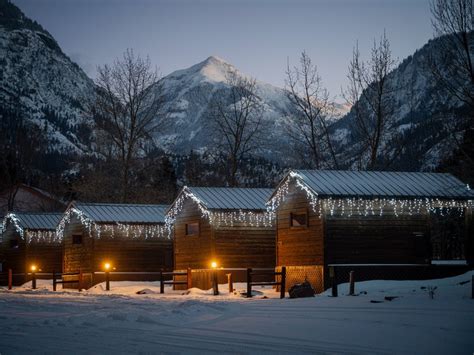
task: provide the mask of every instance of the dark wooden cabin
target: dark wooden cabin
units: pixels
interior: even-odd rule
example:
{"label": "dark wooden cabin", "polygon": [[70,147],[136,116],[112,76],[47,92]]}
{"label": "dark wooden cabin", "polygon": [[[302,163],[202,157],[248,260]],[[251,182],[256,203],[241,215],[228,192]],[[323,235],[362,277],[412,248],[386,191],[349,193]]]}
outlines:
{"label": "dark wooden cabin", "polygon": [[76,273],[82,270],[83,276],[83,287],[89,287],[103,280],[103,276],[93,274],[104,270],[104,264],[109,263],[112,267],[112,271],[118,272],[114,276],[114,280],[131,280],[137,277],[130,274],[118,274],[122,272],[157,272],[163,269],[173,269],[173,261],[172,241],[164,223],[165,212],[168,206],[161,205],[114,204],[72,203],[68,208],[59,225],[58,234],[63,240],[64,247],[63,260],[63,273]]}
{"label": "dark wooden cabin", "polygon": [[272,189],[240,188],[184,187],[167,213],[168,223],[173,225],[174,243],[174,256],[175,268],[182,270],[187,268],[198,269],[209,269],[213,260],[221,268],[245,268],[249,267],[266,268],[273,268],[275,264],[275,230],[272,214],[267,213],[265,204],[271,193]]}
{"label": "dark wooden cabin", "polygon": [[[60,271],[62,267],[62,245],[56,234],[56,228],[62,216],[62,213],[47,213],[15,212],[6,215],[3,222],[3,230],[1,244],[1,252],[2,268],[4,272],[10,269],[16,274],[30,272],[31,266],[35,265],[39,273],[50,273],[54,271]],[[15,277],[14,281],[17,284],[25,281],[25,277]]]}
{"label": "dark wooden cabin", "polygon": [[418,173],[311,170],[301,170],[288,173],[280,183],[268,203],[276,213],[277,243],[277,265],[290,267],[288,287],[307,278],[320,291],[329,287],[328,265],[393,264],[423,264],[430,263],[434,246],[430,236],[438,234],[432,221],[454,213],[460,216],[463,226],[458,236],[464,246],[456,258],[472,259],[472,201],[474,194],[467,186],[450,174]]}
{"label": "dark wooden cabin", "polygon": [[67,207],[65,202],[48,192],[35,187],[23,184],[17,184],[0,192],[0,216],[3,218],[9,211],[24,212],[53,212],[64,211]]}

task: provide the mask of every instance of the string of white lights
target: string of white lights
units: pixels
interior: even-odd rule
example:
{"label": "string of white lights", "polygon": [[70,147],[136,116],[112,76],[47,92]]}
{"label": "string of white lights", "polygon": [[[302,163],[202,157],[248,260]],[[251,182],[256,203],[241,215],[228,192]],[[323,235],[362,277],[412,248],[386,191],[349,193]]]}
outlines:
{"label": "string of white lights", "polygon": [[462,216],[465,208],[473,208],[473,200],[462,200],[431,198],[397,199],[398,198],[375,198],[371,199],[350,197],[346,198],[321,198],[304,183],[300,175],[294,172],[290,172],[286,178],[274,194],[272,198],[267,204],[267,210],[275,213],[278,208],[286,199],[289,193],[290,187],[290,183],[294,181],[294,186],[305,193],[313,211],[320,216],[325,212],[332,216],[345,216],[350,217],[354,215],[361,216],[381,216],[390,211],[397,217],[404,215],[419,215],[427,212],[440,214],[442,216],[450,215],[455,212]]}
{"label": "string of white lights", "polygon": [[75,208],[71,208],[65,213],[58,226],[56,232],[58,238],[62,240],[64,237],[64,232],[66,225],[70,223],[72,215],[75,215],[91,236],[92,235],[99,239],[103,236],[114,238],[125,236],[127,238],[137,239],[141,238],[148,239],[156,239],[171,238],[167,228],[163,225],[159,224],[132,224],[116,222],[112,223],[96,223],[85,215],[81,210]]}
{"label": "string of white lights", "polygon": [[24,229],[21,227],[19,218],[13,213],[7,213],[2,222],[2,224],[0,228],[0,237],[4,232],[7,228],[8,221],[10,221],[13,225],[15,229],[20,235],[23,239],[24,235]]}
{"label": "string of white lights", "polygon": [[209,223],[215,227],[241,225],[253,227],[269,227],[273,226],[275,214],[271,211],[266,211],[260,212],[240,210],[232,211],[211,211],[206,208],[198,197],[197,197],[186,187],[184,187],[181,193],[175,201],[165,217],[165,223],[170,232],[171,231],[177,216],[182,210],[186,200],[190,199],[197,205],[202,217],[208,219]]}
{"label": "string of white lights", "polygon": [[58,244],[62,241],[58,238],[56,231],[52,230],[27,230],[26,233],[26,241],[28,244],[35,243]]}

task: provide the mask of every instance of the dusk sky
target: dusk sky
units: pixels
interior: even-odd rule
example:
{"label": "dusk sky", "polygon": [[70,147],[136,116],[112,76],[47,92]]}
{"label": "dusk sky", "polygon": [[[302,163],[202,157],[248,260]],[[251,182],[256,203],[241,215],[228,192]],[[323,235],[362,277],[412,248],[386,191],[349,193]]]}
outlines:
{"label": "dusk sky", "polygon": [[263,81],[279,86],[284,85],[284,74],[287,58],[295,64],[300,52],[305,49],[318,66],[325,85],[333,96],[339,95],[341,86],[345,85],[347,68],[353,47],[357,40],[363,54],[367,54],[375,38],[380,36],[385,29],[392,46],[394,56],[403,59],[425,44],[432,36],[429,7],[429,0],[370,0],[304,1],[262,0],[258,1],[208,0],[199,1],[185,0],[13,0],[27,15],[40,23],[55,37],[64,51],[90,75],[94,76],[96,66],[111,62],[127,48],[132,48],[141,55],[149,55],[152,62],[158,66],[162,75],[196,64],[211,55],[216,55],[233,64],[243,72]]}

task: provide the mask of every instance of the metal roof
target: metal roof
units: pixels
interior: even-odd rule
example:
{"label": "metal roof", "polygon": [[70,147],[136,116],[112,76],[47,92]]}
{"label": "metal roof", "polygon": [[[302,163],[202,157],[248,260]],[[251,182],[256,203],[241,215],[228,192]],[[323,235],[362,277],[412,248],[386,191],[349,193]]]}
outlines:
{"label": "metal roof", "polygon": [[266,210],[266,202],[272,194],[273,189],[259,188],[236,188],[214,187],[187,187],[188,190],[198,198],[207,209],[214,210],[218,209],[235,210]]}
{"label": "metal roof", "polygon": [[5,217],[9,218],[10,215],[14,215],[17,219],[20,227],[24,229],[28,229],[30,230],[34,229],[47,230],[55,230],[59,222],[63,215],[63,213],[43,213],[21,212],[12,212]]}
{"label": "metal roof", "polygon": [[446,173],[397,172],[361,171],[323,170],[297,170],[293,172],[298,174],[306,185],[321,197],[369,197],[392,198],[427,198],[462,199],[474,199],[474,191],[470,190],[468,186],[450,174]]}
{"label": "metal roof", "polygon": [[165,212],[169,206],[167,205],[131,204],[116,204],[94,203],[83,203],[75,202],[73,206],[84,213],[89,218],[95,222],[102,223],[110,222],[111,223],[142,223],[146,224],[161,223],[165,223]]}

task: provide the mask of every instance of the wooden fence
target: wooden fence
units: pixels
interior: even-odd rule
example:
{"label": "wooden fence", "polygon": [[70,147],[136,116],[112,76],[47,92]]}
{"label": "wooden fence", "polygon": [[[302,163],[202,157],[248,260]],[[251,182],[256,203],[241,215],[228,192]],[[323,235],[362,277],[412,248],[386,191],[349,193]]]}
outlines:
{"label": "wooden fence", "polygon": [[[247,290],[246,297],[248,298],[252,297],[252,286],[279,286],[280,290],[280,298],[285,298],[286,282],[286,267],[283,266],[279,272],[272,269],[255,269],[247,268]],[[273,276],[276,280],[276,276],[280,276],[280,281],[254,281],[255,276],[263,276],[261,275],[269,276]]]}

